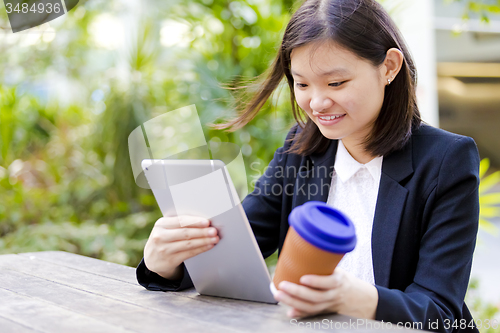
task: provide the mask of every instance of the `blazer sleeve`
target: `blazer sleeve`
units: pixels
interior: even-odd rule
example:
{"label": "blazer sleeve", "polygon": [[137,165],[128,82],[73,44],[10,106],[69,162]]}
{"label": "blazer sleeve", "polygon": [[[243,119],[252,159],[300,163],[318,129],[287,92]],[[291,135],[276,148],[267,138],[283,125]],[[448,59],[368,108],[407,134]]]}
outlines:
{"label": "blazer sleeve", "polygon": [[271,161],[262,176],[257,180],[254,190],[246,196],[242,203],[244,209],[251,227],[264,258],[268,257],[278,249],[279,241],[280,224],[283,217],[283,195],[287,194],[284,188],[284,171],[289,154],[286,153],[292,144],[295,135],[298,129],[298,125],[295,125],[289,132],[286,137],[283,147],[277,149]]}
{"label": "blazer sleeve", "polygon": [[[460,137],[450,144],[442,160],[437,178],[427,197],[424,212],[425,230],[422,234],[419,251],[419,257],[413,282],[404,291],[377,286],[379,298],[375,319],[399,323],[421,323],[424,329],[450,332],[466,315],[462,313],[464,306],[464,299],[469,280],[478,227],[479,207],[478,189],[479,183],[479,155],[474,141],[468,137]],[[437,322],[437,327],[430,326],[431,322]],[[469,330],[469,321],[464,331]]]}
{"label": "blazer sleeve", "polygon": [[[282,199],[280,195],[273,195],[273,188],[283,185],[283,172],[279,173],[279,169],[285,166],[287,154],[283,153],[291,146],[291,140],[299,127],[296,124],[288,133],[283,147],[277,149],[272,160],[264,173],[256,183],[254,191],[247,195],[242,203],[253,232],[258,243],[259,247],[265,258],[275,252],[278,246],[279,238],[279,230],[281,215]],[[182,264],[184,273],[182,279],[176,280],[168,280],[149,270],[142,259],[136,270],[137,281],[148,290],[159,291],[179,291],[193,287],[192,281],[184,264]]]}
{"label": "blazer sleeve", "polygon": [[140,263],[136,269],[136,276],[139,284],[146,288],[147,290],[156,291],[179,291],[193,287],[193,283],[185,266],[183,262],[181,265],[183,269],[183,278],[176,280],[171,280],[164,278],[156,273],[149,270],[146,266],[143,258]]}

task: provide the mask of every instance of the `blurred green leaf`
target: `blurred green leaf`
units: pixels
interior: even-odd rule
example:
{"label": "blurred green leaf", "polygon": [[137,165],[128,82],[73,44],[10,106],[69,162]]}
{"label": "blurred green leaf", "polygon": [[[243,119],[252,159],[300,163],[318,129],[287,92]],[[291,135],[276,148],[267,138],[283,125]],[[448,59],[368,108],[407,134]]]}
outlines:
{"label": "blurred green leaf", "polygon": [[481,180],[485,175],[490,166],[490,162],[489,158],[485,158],[480,161],[480,167],[479,176]]}
{"label": "blurred green leaf", "polygon": [[497,171],[484,178],[481,179],[481,182],[479,187],[479,191],[480,195],[491,189],[493,186],[497,185],[500,181],[500,171]]}
{"label": "blurred green leaf", "polygon": [[500,203],[500,193],[494,193],[490,194],[485,194],[480,197],[480,204],[483,205],[499,205]]}

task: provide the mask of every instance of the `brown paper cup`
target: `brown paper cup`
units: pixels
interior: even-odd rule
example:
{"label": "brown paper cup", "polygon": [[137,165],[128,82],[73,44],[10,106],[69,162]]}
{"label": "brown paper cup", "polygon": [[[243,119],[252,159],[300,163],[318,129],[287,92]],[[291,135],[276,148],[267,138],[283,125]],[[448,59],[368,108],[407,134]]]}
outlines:
{"label": "brown paper cup", "polygon": [[296,284],[300,284],[300,278],[304,275],[310,274],[317,275],[331,275],[338,264],[344,255],[323,250],[311,244],[302,238],[291,225],[288,230],[280,256],[278,260],[273,281],[275,288],[279,290],[279,285],[281,281],[288,281]]}

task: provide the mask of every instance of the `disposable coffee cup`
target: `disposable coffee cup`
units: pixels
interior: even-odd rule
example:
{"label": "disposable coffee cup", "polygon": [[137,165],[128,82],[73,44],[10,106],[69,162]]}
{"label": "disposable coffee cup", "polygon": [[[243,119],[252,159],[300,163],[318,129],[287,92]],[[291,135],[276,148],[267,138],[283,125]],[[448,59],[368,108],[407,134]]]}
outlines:
{"label": "disposable coffee cup", "polygon": [[356,238],[354,225],[346,215],[323,202],[317,201],[310,201],[294,209],[289,216],[289,228],[277,264],[274,277],[270,287],[273,294],[279,289],[280,281],[287,281],[300,284],[300,278],[304,275],[331,275],[338,264],[345,254],[353,250],[356,244]]}

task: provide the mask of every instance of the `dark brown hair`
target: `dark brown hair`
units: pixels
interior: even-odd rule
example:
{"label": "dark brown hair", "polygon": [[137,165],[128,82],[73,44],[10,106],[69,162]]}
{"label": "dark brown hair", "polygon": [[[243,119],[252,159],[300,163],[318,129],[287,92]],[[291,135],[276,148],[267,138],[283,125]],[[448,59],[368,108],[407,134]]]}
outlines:
{"label": "dark brown hair", "polygon": [[233,131],[242,127],[252,120],[278,86],[285,75],[289,87],[293,114],[296,121],[303,129],[297,136],[289,152],[305,155],[323,151],[327,148],[329,139],[323,136],[316,124],[306,116],[307,120],[305,124],[296,102],[293,87],[294,81],[290,71],[291,54],[293,49],[315,42],[331,40],[341,47],[352,52],[362,59],[369,61],[373,66],[378,67],[384,62],[387,51],[392,48],[398,48],[404,55],[402,68],[391,84],[386,87],[382,108],[371,132],[365,140],[365,150],[376,156],[382,156],[403,147],[411,135],[412,127],[421,125],[420,115],[416,102],[416,71],[412,58],[398,29],[386,11],[374,0],[306,0],[293,15],[286,28],[280,48],[271,68],[265,75],[263,82],[259,82],[257,91],[248,103],[244,103],[239,115],[226,123],[213,126],[220,129],[227,128]]}

